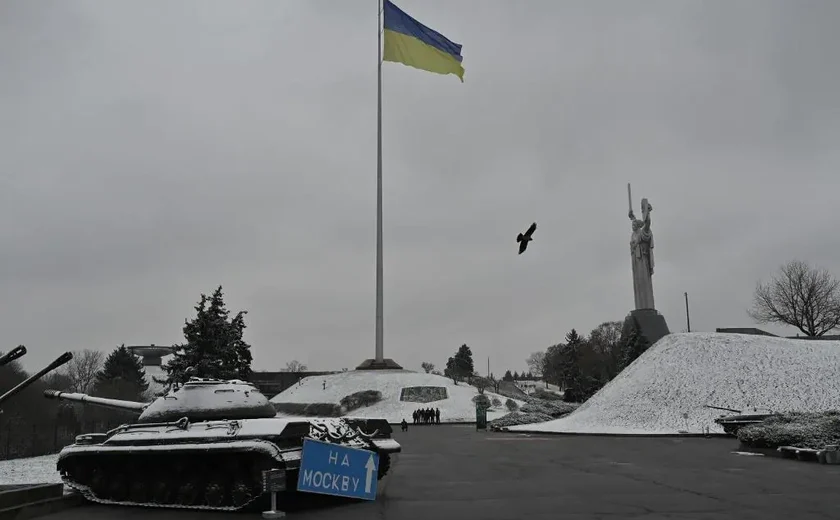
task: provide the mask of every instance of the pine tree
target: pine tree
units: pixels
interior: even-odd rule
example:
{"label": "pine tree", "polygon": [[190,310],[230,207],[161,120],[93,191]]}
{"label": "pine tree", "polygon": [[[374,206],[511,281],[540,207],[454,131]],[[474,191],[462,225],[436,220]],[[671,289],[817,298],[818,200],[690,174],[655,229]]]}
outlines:
{"label": "pine tree", "polygon": [[474,373],[474,366],[471,349],[465,344],[463,344],[456,353],[454,357],[458,372],[463,377],[471,377]]}
{"label": "pine tree", "polygon": [[504,373],[503,380],[506,381],[513,381],[513,376],[510,370],[506,370],[505,375]]}
{"label": "pine tree", "polygon": [[196,307],[196,317],[191,321],[185,321],[183,332],[187,342],[175,347],[173,359],[161,368],[167,372],[166,385],[185,383],[191,376],[206,378],[247,380],[251,372],[252,355],[250,351],[250,345],[243,340],[243,332],[245,328],[244,316],[248,311],[240,311],[233,319],[229,319],[229,312],[226,308],[223,298],[222,286],[219,286],[209,298],[203,293],[200,301]]}
{"label": "pine tree", "polygon": [[106,359],[101,370],[96,375],[94,391],[98,396],[130,400],[142,400],[144,392],[148,390],[149,384],[146,380],[146,375],[141,360],[130,352],[124,344],[112,351]]}
{"label": "pine tree", "polygon": [[644,337],[639,334],[637,329],[634,325],[628,332],[622,343],[621,355],[621,368],[622,370],[628,366],[644,352],[649,346]]}
{"label": "pine tree", "polygon": [[581,388],[583,384],[580,366],[580,354],[579,350],[582,344],[582,339],[574,328],[565,336],[566,344],[561,351],[561,367],[562,377],[565,383],[566,388],[571,390],[578,396],[581,392]]}

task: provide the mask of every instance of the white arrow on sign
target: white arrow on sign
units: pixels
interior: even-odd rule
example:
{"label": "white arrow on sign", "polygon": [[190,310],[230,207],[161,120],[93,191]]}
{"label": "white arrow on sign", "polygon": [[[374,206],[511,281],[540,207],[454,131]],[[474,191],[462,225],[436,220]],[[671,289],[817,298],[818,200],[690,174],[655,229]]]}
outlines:
{"label": "white arrow on sign", "polygon": [[370,493],[371,489],[373,471],[376,469],[373,454],[371,454],[364,468],[367,470],[366,476],[365,487],[365,493]]}

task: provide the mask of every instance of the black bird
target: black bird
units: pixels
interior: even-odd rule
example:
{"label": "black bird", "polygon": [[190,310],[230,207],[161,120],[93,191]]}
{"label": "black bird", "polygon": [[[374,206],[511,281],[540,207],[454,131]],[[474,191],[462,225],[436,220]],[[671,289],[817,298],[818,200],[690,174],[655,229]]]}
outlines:
{"label": "black bird", "polygon": [[524,234],[522,233],[518,234],[517,238],[517,242],[520,244],[519,249],[519,254],[522,254],[526,249],[529,241],[533,240],[532,236],[538,225],[534,222],[527,230]]}

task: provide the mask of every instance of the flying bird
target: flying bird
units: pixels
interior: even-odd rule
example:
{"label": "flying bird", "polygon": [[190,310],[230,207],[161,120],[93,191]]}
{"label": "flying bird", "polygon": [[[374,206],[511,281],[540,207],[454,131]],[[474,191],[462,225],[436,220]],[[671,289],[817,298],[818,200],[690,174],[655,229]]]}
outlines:
{"label": "flying bird", "polygon": [[519,243],[519,254],[522,254],[526,249],[529,241],[533,240],[532,236],[537,227],[537,225],[534,221],[524,234],[522,233],[518,234],[517,239],[517,243]]}

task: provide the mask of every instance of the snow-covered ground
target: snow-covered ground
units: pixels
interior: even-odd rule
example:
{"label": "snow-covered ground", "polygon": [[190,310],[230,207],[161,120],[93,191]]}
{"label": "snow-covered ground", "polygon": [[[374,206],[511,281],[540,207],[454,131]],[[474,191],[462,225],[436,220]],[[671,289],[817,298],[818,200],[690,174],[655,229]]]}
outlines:
{"label": "snow-covered ground", "polygon": [[28,484],[47,483],[62,483],[59,473],[56,471],[57,454],[43,456],[8,460],[0,460],[0,485]]}
{"label": "snow-covered ground", "polygon": [[840,408],[840,341],[798,340],[752,335],[709,333],[677,333],[664,337],[579,408],[565,417],[543,423],[509,427],[509,431],[591,433],[671,434],[683,431],[720,433],[724,431],[712,420],[730,412],[705,408],[709,405],[741,410],[745,413],[793,411],[820,411]]}
{"label": "snow-covered ground", "polygon": [[[413,410],[430,407],[441,409],[441,423],[462,422],[474,422],[476,418],[475,404],[472,400],[478,393],[476,388],[463,381],[455,385],[451,379],[441,376],[404,370],[372,370],[370,371],[350,371],[322,376],[311,376],[270,399],[274,403],[339,403],[344,396],[366,390],[376,390],[382,393],[382,400],[376,404],[351,411],[348,415],[355,417],[385,418],[392,423],[398,423],[403,419],[411,423]],[[400,401],[401,390],[407,387],[445,387],[448,398],[427,403]],[[509,413],[504,404],[508,398],[484,390],[489,399],[497,398],[502,405],[489,409],[487,415],[488,421]],[[525,403],[517,401],[520,406]]]}

